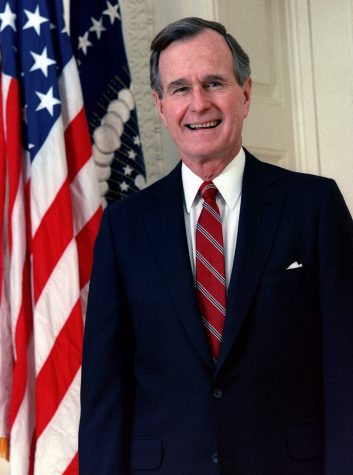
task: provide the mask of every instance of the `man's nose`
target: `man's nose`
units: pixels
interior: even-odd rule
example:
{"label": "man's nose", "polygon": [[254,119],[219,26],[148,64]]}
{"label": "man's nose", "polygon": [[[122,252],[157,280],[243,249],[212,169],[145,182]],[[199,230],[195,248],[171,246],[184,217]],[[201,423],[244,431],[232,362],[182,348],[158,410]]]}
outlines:
{"label": "man's nose", "polygon": [[209,99],[207,91],[202,87],[198,86],[193,89],[192,100],[192,107],[193,111],[201,112],[209,107]]}

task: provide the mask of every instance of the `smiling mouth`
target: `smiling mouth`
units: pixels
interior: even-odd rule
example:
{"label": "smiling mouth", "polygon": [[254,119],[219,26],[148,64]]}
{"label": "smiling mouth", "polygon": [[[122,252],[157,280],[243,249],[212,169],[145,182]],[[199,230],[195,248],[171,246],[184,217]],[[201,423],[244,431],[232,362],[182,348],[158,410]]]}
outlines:
{"label": "smiling mouth", "polygon": [[211,121],[203,123],[196,123],[188,124],[185,126],[191,130],[210,129],[217,127],[221,122],[221,120],[215,120]]}

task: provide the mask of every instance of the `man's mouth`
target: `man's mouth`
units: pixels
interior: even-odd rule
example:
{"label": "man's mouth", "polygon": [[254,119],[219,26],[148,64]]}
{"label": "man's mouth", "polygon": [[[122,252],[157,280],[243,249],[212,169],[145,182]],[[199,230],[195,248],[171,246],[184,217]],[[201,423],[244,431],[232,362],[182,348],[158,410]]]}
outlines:
{"label": "man's mouth", "polygon": [[221,120],[212,120],[214,121],[210,121],[202,123],[196,123],[186,124],[186,127],[190,129],[191,130],[208,129],[217,127],[221,122]]}

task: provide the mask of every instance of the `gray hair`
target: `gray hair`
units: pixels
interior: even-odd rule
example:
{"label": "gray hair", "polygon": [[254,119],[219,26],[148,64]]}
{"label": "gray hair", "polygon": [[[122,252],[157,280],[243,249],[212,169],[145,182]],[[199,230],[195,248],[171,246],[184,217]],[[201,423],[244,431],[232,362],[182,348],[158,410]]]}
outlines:
{"label": "gray hair", "polygon": [[220,23],[214,21],[210,21],[196,17],[190,17],[181,19],[167,25],[161,32],[156,35],[151,44],[150,71],[150,82],[152,90],[156,92],[162,99],[163,91],[159,73],[159,59],[162,51],[175,41],[192,38],[207,29],[211,29],[219,33],[225,40],[232,54],[234,65],[235,78],[240,86],[244,85],[245,80],[249,78],[251,74],[250,62],[249,57],[236,40],[231,34],[227,33],[226,28]]}

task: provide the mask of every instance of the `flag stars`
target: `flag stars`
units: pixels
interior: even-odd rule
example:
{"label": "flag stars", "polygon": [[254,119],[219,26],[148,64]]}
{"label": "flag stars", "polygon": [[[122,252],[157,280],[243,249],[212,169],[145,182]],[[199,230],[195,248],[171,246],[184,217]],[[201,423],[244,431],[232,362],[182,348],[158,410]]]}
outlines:
{"label": "flag stars", "polygon": [[141,141],[139,136],[138,135],[134,137],[133,142],[135,145],[139,146],[141,145]]}
{"label": "flag stars", "polygon": [[16,30],[15,22],[16,18],[16,13],[12,12],[9,3],[6,3],[5,10],[1,13],[0,14],[1,24],[0,31],[2,31],[8,26],[14,30],[15,32]]}
{"label": "flag stars", "polygon": [[41,70],[44,76],[47,77],[48,75],[48,67],[57,63],[56,62],[55,60],[49,58],[47,54],[47,47],[44,47],[44,48],[41,54],[38,54],[34,52],[30,52],[34,60],[34,63],[31,68],[30,71]]}
{"label": "flag stars", "polygon": [[135,160],[135,159],[137,155],[135,151],[131,149],[128,151],[128,155],[129,159]]}
{"label": "flag stars", "polygon": [[128,165],[123,168],[124,173],[126,176],[130,176],[133,171],[133,168],[132,168]]}
{"label": "flag stars", "polygon": [[53,92],[53,87],[50,87],[47,93],[45,94],[36,91],[36,93],[40,100],[40,102],[36,109],[36,111],[43,110],[41,109],[46,109],[51,116],[53,116],[53,110],[54,106],[60,104],[60,101],[56,98],[54,97]]}
{"label": "flag stars", "polygon": [[103,25],[103,20],[102,16],[99,20],[94,19],[96,18],[91,17],[92,27],[90,27],[89,31],[95,32],[99,40],[101,37],[101,33],[104,31],[106,31],[106,29]]}
{"label": "flag stars", "polygon": [[119,184],[119,185],[122,192],[127,192],[129,188],[129,185],[124,181]]}
{"label": "flag stars", "polygon": [[28,20],[24,26],[23,27],[24,31],[26,29],[33,28],[36,32],[39,37],[40,33],[40,30],[41,24],[45,23],[50,21],[46,18],[40,15],[39,6],[37,6],[36,10],[33,12],[30,11],[25,9],[24,11],[26,15]]}
{"label": "flag stars", "polygon": [[[91,27],[81,36],[79,36],[79,40],[78,49],[81,49],[84,55],[87,55],[87,51],[89,46],[93,46],[93,43],[89,40],[89,36],[90,32],[96,33],[96,40],[101,40],[102,32],[108,30],[103,25],[104,20],[103,16],[98,19],[91,17]],[[102,12],[102,15],[107,15],[110,19],[110,23],[112,26],[116,18],[121,20],[120,15],[118,11],[119,7],[119,3],[112,5],[108,0],[106,3],[107,9]]]}
{"label": "flag stars", "polygon": [[103,12],[104,15],[108,15],[110,17],[110,21],[112,25],[116,19],[121,19],[119,14],[118,12],[119,4],[113,5],[108,1],[107,0],[106,4],[108,8],[105,10]]}
{"label": "flag stars", "polygon": [[87,50],[89,46],[92,46],[92,44],[88,39],[89,32],[87,31],[83,36],[79,36],[79,42],[78,49],[82,49],[83,52],[86,56],[87,54]]}

